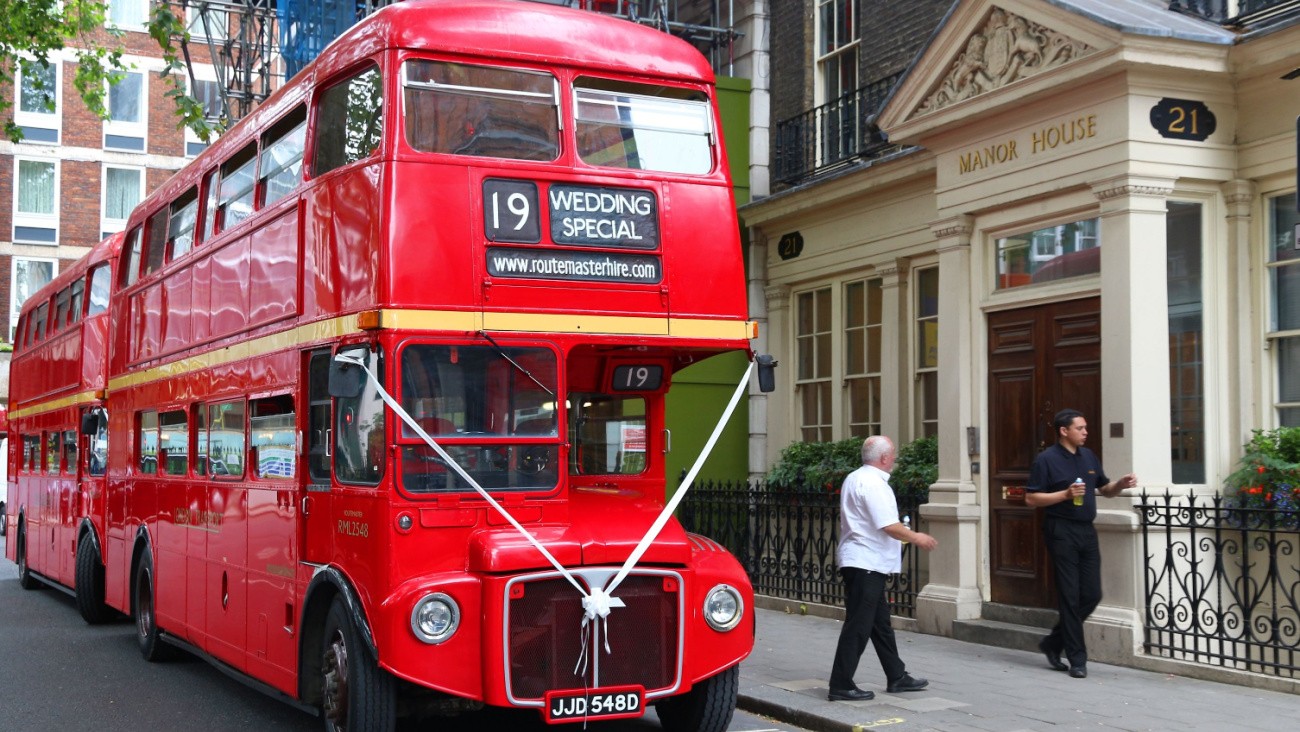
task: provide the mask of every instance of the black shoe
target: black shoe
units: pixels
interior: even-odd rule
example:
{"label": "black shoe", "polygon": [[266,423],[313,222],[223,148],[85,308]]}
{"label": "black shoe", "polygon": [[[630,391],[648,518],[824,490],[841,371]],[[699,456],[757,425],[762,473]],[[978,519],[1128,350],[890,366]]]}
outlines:
{"label": "black shoe", "polygon": [[896,693],[922,690],[928,686],[928,680],[921,678],[915,678],[905,674],[902,678],[888,683],[887,688],[887,693]]}
{"label": "black shoe", "polygon": [[830,689],[828,695],[828,700],[833,701],[864,701],[873,699],[875,695],[872,691],[854,688],[845,690]]}
{"label": "black shoe", "polygon": [[1060,660],[1060,650],[1054,651],[1047,646],[1048,639],[1045,638],[1038,643],[1039,650],[1043,652],[1050,667],[1055,670],[1060,671],[1066,671],[1070,668]]}
{"label": "black shoe", "polygon": [[1068,672],[1070,677],[1083,679],[1087,677],[1087,670],[1085,665],[1082,664],[1070,667]]}

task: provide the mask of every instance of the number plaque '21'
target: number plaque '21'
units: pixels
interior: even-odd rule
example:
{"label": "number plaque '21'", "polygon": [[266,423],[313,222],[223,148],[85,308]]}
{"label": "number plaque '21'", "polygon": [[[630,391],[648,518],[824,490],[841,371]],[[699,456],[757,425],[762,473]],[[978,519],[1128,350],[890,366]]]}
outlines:
{"label": "number plaque '21'", "polygon": [[1169,98],[1163,98],[1150,110],[1150,122],[1162,137],[1201,141],[1207,139],[1216,130],[1216,118],[1207,105],[1200,101]]}

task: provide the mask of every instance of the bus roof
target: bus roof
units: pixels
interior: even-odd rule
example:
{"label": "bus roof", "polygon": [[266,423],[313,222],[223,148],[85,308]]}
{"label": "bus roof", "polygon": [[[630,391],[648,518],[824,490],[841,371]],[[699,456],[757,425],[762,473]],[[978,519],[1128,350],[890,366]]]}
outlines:
{"label": "bus roof", "polygon": [[423,49],[454,54],[596,70],[690,82],[714,84],[715,76],[705,57],[687,42],[660,30],[599,13],[517,0],[410,0],[385,7],[359,22],[327,46],[320,55],[167,182],[160,185],[136,207],[130,219],[133,226],[161,200],[170,200],[186,186],[197,184],[197,174],[184,171],[207,171],[214,160],[222,160],[254,139],[266,125],[303,100],[313,85],[355,65],[359,60],[389,48]]}
{"label": "bus roof", "polygon": [[[458,54],[478,55],[563,66],[576,66],[712,83],[715,75],[704,56],[688,43],[665,32],[599,13],[515,0],[416,0],[391,5],[364,19],[329,46],[321,56],[318,66],[327,67],[336,55],[346,64],[357,56],[349,47],[379,40],[382,46],[405,48],[427,48]],[[333,68],[319,68],[317,74],[329,75]]]}

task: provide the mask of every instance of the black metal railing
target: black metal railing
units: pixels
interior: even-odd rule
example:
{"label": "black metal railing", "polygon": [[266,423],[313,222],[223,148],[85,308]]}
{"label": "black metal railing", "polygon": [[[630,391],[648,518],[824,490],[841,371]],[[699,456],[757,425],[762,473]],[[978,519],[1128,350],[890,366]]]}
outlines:
{"label": "black metal railing", "polygon": [[1167,493],[1162,497],[1142,496],[1138,506],[1145,563],[1145,618],[1144,649],[1154,655],[1289,678],[1300,678],[1300,514],[1293,510],[1236,507],[1220,496],[1172,496]]}
{"label": "black metal railing", "polygon": [[[745,568],[757,594],[804,602],[843,605],[845,591],[837,570],[836,557],[840,513],[838,492],[816,491],[798,492],[770,490],[762,482],[696,481],[678,509],[679,520],[687,530],[706,536],[728,548]],[[904,546],[902,572],[891,577],[886,588],[895,615],[915,617],[916,596],[924,580],[921,553],[909,544]],[[923,530],[917,502],[899,501],[900,514],[911,515],[913,529]]]}
{"label": "black metal railing", "polygon": [[1193,15],[1218,23],[1248,23],[1253,19],[1266,18],[1279,13],[1287,6],[1300,6],[1297,0],[1240,0],[1236,4],[1235,15],[1229,14],[1232,9],[1227,0],[1170,0],[1168,8]]}
{"label": "black metal railing", "polygon": [[776,123],[774,177],[778,183],[791,184],[842,166],[856,160],[876,155],[893,147],[874,124],[874,119],[900,76],[896,74],[875,81],[834,100],[789,119]]}

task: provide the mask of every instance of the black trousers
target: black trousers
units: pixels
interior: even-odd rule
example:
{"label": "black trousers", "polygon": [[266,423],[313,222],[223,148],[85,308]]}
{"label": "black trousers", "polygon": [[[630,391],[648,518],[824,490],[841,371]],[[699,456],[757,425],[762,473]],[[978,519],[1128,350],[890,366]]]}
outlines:
{"label": "black trousers", "polygon": [[898,680],[906,674],[905,665],[898,654],[895,636],[890,621],[890,605],[885,596],[886,574],[845,566],[839,570],[846,585],[846,618],[840,634],[832,669],[829,686],[835,690],[855,689],[854,677],[860,658],[869,640],[875,648],[887,681]]}
{"label": "black trousers", "polygon": [[1083,631],[1084,621],[1090,616],[1102,599],[1100,554],[1097,533],[1092,523],[1049,517],[1044,521],[1044,535],[1047,549],[1053,564],[1058,597],[1059,619],[1044,643],[1046,649],[1059,652],[1063,650],[1071,666],[1078,666],[1087,662],[1087,655]]}

